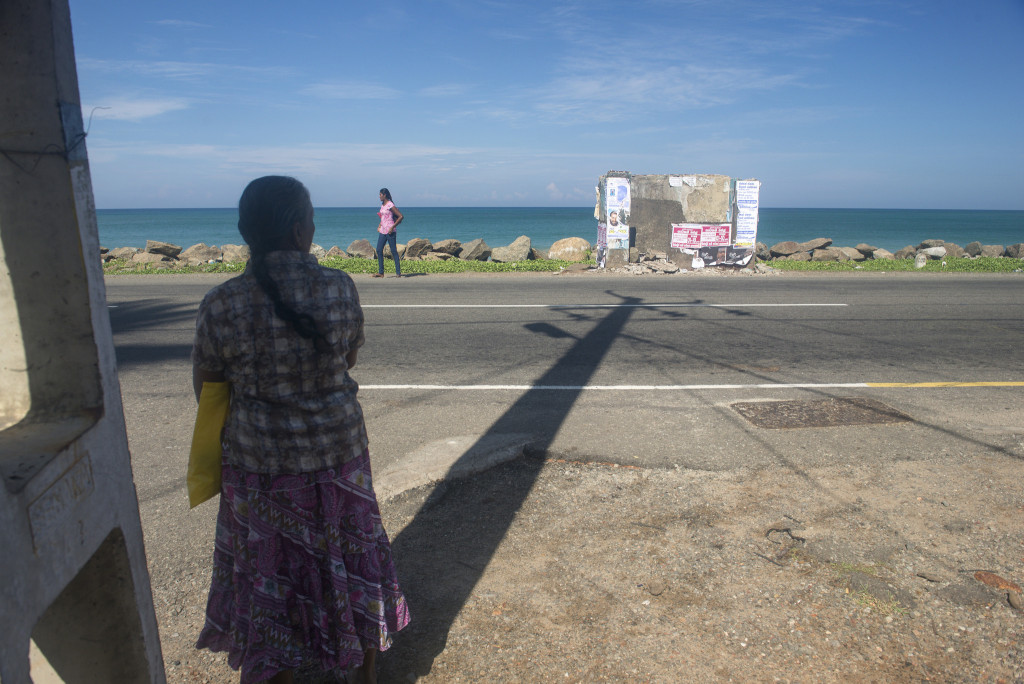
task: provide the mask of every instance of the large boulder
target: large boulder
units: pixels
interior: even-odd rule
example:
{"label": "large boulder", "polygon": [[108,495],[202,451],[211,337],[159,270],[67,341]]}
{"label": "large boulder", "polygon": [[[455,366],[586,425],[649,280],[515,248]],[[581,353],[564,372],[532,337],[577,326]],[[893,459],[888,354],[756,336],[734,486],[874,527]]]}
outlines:
{"label": "large boulder", "polygon": [[939,246],[927,247],[918,250],[918,254],[924,254],[927,258],[935,260],[944,258],[947,254],[945,246]]}
{"label": "large boulder", "polygon": [[228,244],[222,246],[223,256],[224,263],[232,263],[247,262],[250,257],[250,248],[246,245],[238,245]]}
{"label": "large boulder", "polygon": [[458,257],[463,260],[487,261],[490,257],[492,252],[491,248],[481,239],[475,239],[463,245]]}
{"label": "large boulder", "polygon": [[352,242],[345,250],[350,256],[357,258],[377,259],[376,251],[369,241],[365,239],[359,239]]}
{"label": "large boulder", "polygon": [[591,246],[589,242],[584,239],[577,237],[572,237],[559,240],[553,244],[548,254],[548,259],[578,262],[585,261],[588,257],[591,250]]}
{"label": "large boulder", "polygon": [[983,257],[1002,257],[1005,253],[1005,248],[1001,245],[983,245],[977,240],[966,245],[964,249],[965,253],[969,256],[974,257],[982,256]]}
{"label": "large boulder", "polygon": [[823,246],[812,251],[812,261],[819,262],[839,262],[850,261],[850,258],[842,249],[829,246]]}
{"label": "large boulder", "polygon": [[315,243],[312,243],[310,248],[309,253],[313,255],[318,261],[326,257],[328,251],[321,246]]}
{"label": "large boulder", "polygon": [[422,257],[433,251],[433,247],[430,241],[423,238],[414,238],[407,243],[406,247],[405,256],[408,258],[413,258]]}
{"label": "large boulder", "polygon": [[130,260],[133,256],[141,251],[139,248],[129,247],[119,247],[110,250],[104,257],[105,260],[120,259],[126,259]]}
{"label": "large boulder", "polygon": [[817,250],[830,247],[833,241],[829,238],[817,238],[806,242],[800,243],[799,247],[799,251],[804,251],[813,252]]}
{"label": "large boulder", "polygon": [[903,248],[899,249],[893,256],[897,259],[902,259],[913,258],[916,256],[917,250],[915,247],[908,245]]}
{"label": "large boulder", "polygon": [[871,257],[875,251],[876,251],[880,248],[864,243],[860,243],[854,248],[866,257]]}
{"label": "large boulder", "polygon": [[887,250],[883,248],[879,248],[872,252],[871,257],[876,260],[892,260],[895,258],[893,254]]}
{"label": "large boulder", "polygon": [[508,246],[493,248],[491,256],[491,260],[495,262],[509,263],[516,262],[525,261],[529,259],[531,248],[531,242],[529,237],[525,236],[521,236]]}
{"label": "large boulder", "polygon": [[443,252],[454,256],[458,256],[462,248],[462,245],[460,241],[455,239],[445,239],[433,244],[433,252]]}
{"label": "large boulder", "polygon": [[[404,258],[407,250],[407,246],[400,243],[396,243],[396,250],[398,253],[400,261]],[[392,252],[391,253],[390,243],[386,243],[383,249],[383,254],[386,259],[393,259]]]}
{"label": "large boulder", "polygon": [[147,240],[145,251],[151,254],[157,254],[171,258],[177,258],[182,251],[182,247],[174,244],[151,240]]}
{"label": "large boulder", "polygon": [[208,246],[204,243],[199,243],[184,250],[180,253],[179,258],[186,263],[191,266],[220,262],[223,258],[223,251],[215,246]]}
{"label": "large boulder", "polygon": [[131,261],[135,263],[144,264],[159,263],[157,262],[171,261],[171,257],[166,256],[158,253],[143,251],[135,254],[131,257]]}
{"label": "large boulder", "polygon": [[951,258],[962,258],[968,255],[965,249],[954,243],[945,242],[942,246],[946,249],[946,257]]}
{"label": "large boulder", "polygon": [[789,256],[801,251],[800,244],[794,241],[782,241],[770,247],[769,252],[773,257],[778,257]]}
{"label": "large boulder", "polygon": [[918,251],[930,248],[944,246],[946,241],[939,239],[928,239],[923,241],[917,247]]}
{"label": "large boulder", "polygon": [[786,256],[779,257],[778,260],[783,261],[811,261],[812,257],[811,252],[796,252],[796,253]]}
{"label": "large boulder", "polygon": [[347,257],[346,252],[336,245],[333,245],[327,252],[327,257],[338,257],[343,258]]}
{"label": "large boulder", "polygon": [[1005,256],[1018,259],[1024,258],[1024,243],[1017,243],[1006,247],[1005,252]]}
{"label": "large boulder", "polygon": [[771,254],[769,249],[765,243],[760,242],[756,242],[755,247],[755,251],[756,259],[760,261],[766,261],[771,258]]}
{"label": "large boulder", "polygon": [[867,256],[857,248],[847,247],[839,247],[838,249],[844,253],[851,261],[863,261],[867,259]]}

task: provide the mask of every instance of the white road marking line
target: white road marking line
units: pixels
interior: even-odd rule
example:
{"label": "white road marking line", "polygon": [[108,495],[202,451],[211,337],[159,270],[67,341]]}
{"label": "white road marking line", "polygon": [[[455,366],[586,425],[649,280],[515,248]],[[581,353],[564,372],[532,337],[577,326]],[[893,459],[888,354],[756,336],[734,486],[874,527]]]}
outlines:
{"label": "white road marking line", "polygon": [[537,391],[670,391],[716,389],[766,389],[789,388],[865,388],[870,386],[866,383],[832,383],[754,384],[656,385],[491,385],[434,385],[428,384],[360,385],[360,390],[387,390],[402,389],[425,390],[456,390],[463,391],[486,390]]}
{"label": "white road marking line", "polygon": [[895,383],[860,382],[848,383],[772,383],[750,384],[703,384],[681,385],[485,385],[399,384],[370,384],[360,385],[360,390],[417,390],[494,391],[674,391],[740,389],[824,389],[847,388],[920,388],[979,387],[1024,387],[1024,381],[966,382],[945,382]]}
{"label": "white road marking line", "polygon": [[362,304],[362,308],[430,308],[434,309],[457,308],[539,308],[552,309],[621,308],[752,308],[817,307],[847,307],[847,303],[752,303],[718,304],[674,303],[653,303],[649,304]]}

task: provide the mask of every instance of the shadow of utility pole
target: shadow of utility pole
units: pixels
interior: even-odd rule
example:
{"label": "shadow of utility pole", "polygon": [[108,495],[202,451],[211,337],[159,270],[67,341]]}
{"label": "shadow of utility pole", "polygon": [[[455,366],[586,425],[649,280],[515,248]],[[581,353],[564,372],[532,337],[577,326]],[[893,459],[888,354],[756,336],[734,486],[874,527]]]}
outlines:
{"label": "shadow of utility pole", "polygon": [[[472,513],[439,530],[436,516],[430,516],[430,510],[443,502],[449,506],[459,494],[459,486],[443,482],[436,487],[410,524],[393,541],[392,546],[403,588],[409,601],[412,618],[412,624],[396,637],[395,644],[383,660],[414,668],[419,676],[429,673],[435,659],[444,649],[452,624],[466,603],[535,483],[544,462],[542,458],[527,458],[516,472],[523,474],[517,481],[504,483],[500,491],[483,502],[466,502]],[[531,446],[541,454],[548,449],[579,396],[629,319],[639,298],[617,296],[624,305],[614,308],[587,334],[581,338],[536,382],[536,386],[556,385],[575,388],[555,392],[532,389],[523,394],[465,454],[470,454],[487,436],[526,432],[537,435]],[[534,331],[544,334],[568,335],[552,325]],[[459,461],[451,469],[459,468]]]}

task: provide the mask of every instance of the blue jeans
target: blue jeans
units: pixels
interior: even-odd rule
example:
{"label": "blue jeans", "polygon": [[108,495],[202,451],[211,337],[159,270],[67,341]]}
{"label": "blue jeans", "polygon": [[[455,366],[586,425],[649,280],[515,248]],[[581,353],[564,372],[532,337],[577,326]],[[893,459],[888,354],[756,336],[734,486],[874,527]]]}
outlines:
{"label": "blue jeans", "polygon": [[388,234],[379,234],[377,246],[378,272],[383,274],[384,270],[384,249],[385,243],[389,245],[391,250],[395,266],[396,274],[401,275],[400,261],[397,247],[396,230]]}

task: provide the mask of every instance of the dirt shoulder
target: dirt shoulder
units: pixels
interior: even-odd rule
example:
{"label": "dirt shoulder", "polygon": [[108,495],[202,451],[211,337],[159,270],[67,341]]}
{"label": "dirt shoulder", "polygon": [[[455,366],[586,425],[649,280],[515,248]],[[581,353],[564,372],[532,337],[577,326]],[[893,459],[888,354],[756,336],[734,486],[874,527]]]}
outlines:
{"label": "dirt shoulder", "polygon": [[[380,659],[380,682],[491,682],[868,681],[1019,682],[1024,680],[1024,613],[1011,607],[998,580],[1024,584],[1024,510],[1019,455],[989,451],[810,469],[657,470],[532,455],[468,478],[411,490],[381,503],[414,620]],[[193,650],[192,642],[203,620],[206,553],[196,552],[191,563],[153,580],[169,682],[235,682],[222,656]],[[330,677],[311,669],[297,677],[299,684],[326,684]]]}
{"label": "dirt shoulder", "polygon": [[[1024,583],[1024,509],[1019,456],[989,452],[796,471],[779,468],[714,473],[682,470],[659,471],[602,464],[527,457],[463,481],[410,491],[382,504],[415,620],[381,661],[382,681],[458,682],[493,681],[975,681],[1020,682],[1024,676],[1024,614],[1009,605],[1010,583]],[[508,532],[495,541],[491,534],[508,522]]]}

